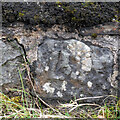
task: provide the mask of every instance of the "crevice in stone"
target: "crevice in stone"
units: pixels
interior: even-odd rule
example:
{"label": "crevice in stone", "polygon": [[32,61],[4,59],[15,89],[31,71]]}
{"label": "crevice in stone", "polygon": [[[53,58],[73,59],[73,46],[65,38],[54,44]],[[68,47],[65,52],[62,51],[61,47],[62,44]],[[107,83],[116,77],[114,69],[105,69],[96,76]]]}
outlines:
{"label": "crevice in stone", "polygon": [[26,62],[30,63],[29,62],[29,60],[28,62],[26,51],[23,44],[19,43],[20,42],[16,39],[18,38],[13,39],[16,40],[17,44],[21,46],[19,47],[22,47],[22,51],[23,50]]}

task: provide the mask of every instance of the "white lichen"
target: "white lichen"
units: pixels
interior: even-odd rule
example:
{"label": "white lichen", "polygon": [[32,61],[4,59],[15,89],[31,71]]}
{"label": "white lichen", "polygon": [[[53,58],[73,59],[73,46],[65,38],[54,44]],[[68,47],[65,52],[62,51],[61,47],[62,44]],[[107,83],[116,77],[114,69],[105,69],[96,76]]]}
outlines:
{"label": "white lichen", "polygon": [[80,72],[78,71],[76,71],[76,75],[79,75]]}
{"label": "white lichen", "polygon": [[91,88],[93,83],[90,81],[88,81],[87,84],[89,88]]}
{"label": "white lichen", "polygon": [[81,64],[81,66],[82,70],[86,71],[90,71],[92,66],[91,53],[91,48],[85,44],[79,41],[75,40],[70,40],[70,42],[69,42],[67,47],[71,52],[75,59],[77,64]]}
{"label": "white lichen", "polygon": [[54,93],[55,90],[56,89],[50,86],[51,83],[45,83],[43,86],[43,90],[47,92],[48,93]]}
{"label": "white lichen", "polygon": [[65,81],[63,81],[61,88],[61,90],[66,91],[66,86],[67,82]]}
{"label": "white lichen", "polygon": [[63,97],[62,93],[59,91],[57,93],[58,97]]}
{"label": "white lichen", "polygon": [[49,70],[49,66],[46,66],[45,69],[45,71],[48,71]]}
{"label": "white lichen", "polygon": [[80,94],[80,97],[84,97],[84,94]]}

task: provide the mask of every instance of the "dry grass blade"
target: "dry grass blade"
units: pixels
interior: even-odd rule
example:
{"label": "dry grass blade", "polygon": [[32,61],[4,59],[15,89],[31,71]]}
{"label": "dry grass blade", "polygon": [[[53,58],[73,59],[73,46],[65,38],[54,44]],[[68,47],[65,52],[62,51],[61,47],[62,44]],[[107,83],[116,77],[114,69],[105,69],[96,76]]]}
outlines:
{"label": "dry grass blade", "polygon": [[96,104],[81,104],[77,105],[73,105],[76,106],[69,110],[69,112],[70,112],[77,108],[77,107],[86,106],[99,106],[100,108],[100,105]]}
{"label": "dry grass blade", "polygon": [[27,108],[27,110],[32,111],[36,111],[41,113],[41,110],[39,109],[31,108]]}
{"label": "dry grass blade", "polygon": [[68,107],[66,108],[71,107],[78,105],[77,103],[68,103],[64,104],[60,104],[59,108],[60,107]]}
{"label": "dry grass blade", "polygon": [[112,96],[110,95],[104,95],[106,96],[101,96],[89,97],[80,98],[75,100],[75,102],[83,100],[92,99],[96,99],[105,97]]}
{"label": "dry grass blade", "polygon": [[39,118],[70,118],[72,117],[68,117],[63,115],[43,115]]}

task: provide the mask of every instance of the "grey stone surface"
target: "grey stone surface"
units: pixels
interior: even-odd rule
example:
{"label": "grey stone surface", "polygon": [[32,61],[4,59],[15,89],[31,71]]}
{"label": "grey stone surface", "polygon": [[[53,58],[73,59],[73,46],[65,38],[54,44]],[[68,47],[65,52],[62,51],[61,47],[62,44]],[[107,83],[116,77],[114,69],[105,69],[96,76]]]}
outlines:
{"label": "grey stone surface", "polygon": [[[46,39],[43,44],[38,47],[38,50],[37,54],[38,58],[36,62],[36,66],[37,66],[35,71],[36,73],[36,77],[35,82],[36,80],[37,85],[41,90],[45,92],[43,95],[42,93],[39,95],[49,98],[61,98],[66,100],[70,100],[71,98],[72,97],[89,96],[106,95],[111,94],[115,94],[116,91],[108,79],[112,74],[114,61],[113,54],[110,49],[92,45],[88,45],[83,42],[76,40],[78,39],[58,40],[50,39]],[[40,92],[39,90],[38,93]]]}
{"label": "grey stone surface", "polygon": [[[49,101],[49,99],[54,100],[54,101],[58,99],[65,100],[71,100],[71,98],[75,97],[79,98],[80,97],[94,96],[103,95],[116,95],[117,83],[118,85],[116,78],[118,74],[118,63],[117,61],[118,57],[117,53],[118,49],[118,42],[119,40],[117,35],[113,36],[107,35],[99,35],[95,38],[88,36],[81,37],[77,33],[65,32],[65,28],[61,29],[56,25],[52,28],[45,31],[41,30],[38,26],[36,31],[25,30],[23,27],[23,23],[19,23],[15,24],[14,23],[14,27],[4,27],[3,32],[3,37],[6,38],[11,34],[13,39],[16,38],[18,42],[14,41],[9,42],[2,40],[1,43],[4,49],[2,49],[5,56],[3,56],[3,63],[5,63],[3,67],[4,71],[3,74],[7,76],[2,76],[8,80],[15,82],[19,79],[18,72],[12,72],[17,71],[18,65],[22,63],[21,58],[22,60],[21,54],[18,50],[13,43],[17,44],[19,48],[21,44],[26,52],[26,57],[30,63],[30,71],[33,77],[35,90],[39,96]],[[25,87],[31,91],[33,89],[30,84],[25,84]],[[10,77],[7,77],[8,73],[11,73]],[[25,75],[23,80],[27,79]],[[4,80],[4,84],[5,83],[9,82]],[[12,63],[14,64],[12,67]]]}
{"label": "grey stone surface", "polygon": [[20,81],[18,70],[18,66],[20,69],[20,66],[23,62],[23,58],[22,53],[23,55],[23,50],[21,48],[16,42],[17,41],[7,41],[7,39],[3,39],[3,41],[1,38],[0,43],[0,47],[2,51],[2,55],[0,63],[1,72],[0,77],[1,75],[0,85],[2,85],[6,83],[14,83],[12,84],[19,82],[20,82]]}

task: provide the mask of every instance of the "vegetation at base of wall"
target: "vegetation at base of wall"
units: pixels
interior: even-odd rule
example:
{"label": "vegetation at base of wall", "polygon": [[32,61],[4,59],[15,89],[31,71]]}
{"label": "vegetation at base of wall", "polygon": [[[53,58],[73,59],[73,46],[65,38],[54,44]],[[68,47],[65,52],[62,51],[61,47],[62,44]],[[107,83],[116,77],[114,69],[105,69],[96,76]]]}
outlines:
{"label": "vegetation at base of wall", "polygon": [[[1,92],[0,93],[0,106],[2,106],[0,109],[0,118],[109,118],[120,119],[120,100],[117,100],[117,97],[111,95],[107,96],[104,100],[104,104],[102,105],[90,103],[84,103],[80,101],[74,100],[72,100],[68,103],[63,104],[61,103],[57,106],[51,109],[51,107],[45,107],[41,105],[41,103],[37,97],[35,97],[33,98],[26,90],[22,88],[21,90],[13,89],[10,90],[12,91],[21,92],[22,94],[21,96],[17,96],[11,97],[11,98]],[[111,100],[107,100],[110,98],[111,98]]]}

